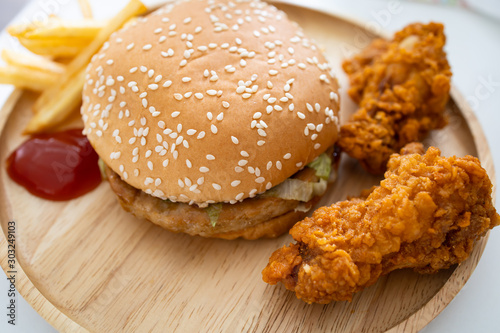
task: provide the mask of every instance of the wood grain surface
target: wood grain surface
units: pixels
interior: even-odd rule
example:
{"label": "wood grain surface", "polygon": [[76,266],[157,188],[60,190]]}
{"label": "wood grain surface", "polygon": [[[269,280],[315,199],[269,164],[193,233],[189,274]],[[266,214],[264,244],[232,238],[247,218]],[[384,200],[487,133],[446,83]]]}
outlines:
{"label": "wood grain surface", "polygon": [[[224,241],[171,233],[142,220],[137,219],[123,211],[106,182],[84,197],[67,202],[57,203],[36,198],[11,181],[6,174],[4,164],[6,158],[24,139],[20,133],[30,117],[30,106],[36,96],[16,91],[2,109],[0,115],[0,220],[2,228],[0,235],[0,258],[2,267],[7,271],[7,246],[5,235],[8,221],[16,220],[17,288],[24,298],[50,323],[59,330],[69,332],[358,332],[416,332],[428,323],[451,301],[473,272],[486,243],[486,239],[479,241],[470,259],[461,265],[432,275],[420,275],[407,270],[393,272],[354,297],[352,302],[339,302],[326,305],[307,305],[281,286],[270,286],[261,281],[261,272],[273,250],[292,241],[288,234],[277,239]],[[372,37],[359,24],[302,8],[280,5],[291,17],[302,25],[307,34],[324,47],[327,57],[337,71],[341,83],[346,86],[346,79],[340,69],[341,60],[350,52],[362,48]],[[494,183],[494,170],[490,152],[481,128],[470,108],[454,88],[449,106],[450,126],[431,134],[426,143],[440,147],[445,155],[474,155],[479,157]],[[353,160],[344,156],[339,172],[339,179],[320,204],[330,204],[378,183],[379,178],[367,175]],[[343,92],[342,97],[343,118],[347,119],[356,107]]]}

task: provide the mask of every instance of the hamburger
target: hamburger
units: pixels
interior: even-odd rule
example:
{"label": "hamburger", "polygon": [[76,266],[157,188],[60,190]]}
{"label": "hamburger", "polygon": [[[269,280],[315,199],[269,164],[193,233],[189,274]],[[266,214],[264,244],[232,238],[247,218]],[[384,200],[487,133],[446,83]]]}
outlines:
{"label": "hamburger", "polygon": [[314,42],[305,36],[298,25],[290,21],[283,12],[263,2],[255,1],[192,0],[167,5],[114,33],[93,58],[87,69],[81,112],[85,127],[84,132],[101,159],[110,185],[124,209],[171,231],[224,239],[275,237],[285,232],[297,221],[303,218],[324,193],[336,174],[337,154],[334,148],[339,129],[339,109],[338,84],[328,63]]}

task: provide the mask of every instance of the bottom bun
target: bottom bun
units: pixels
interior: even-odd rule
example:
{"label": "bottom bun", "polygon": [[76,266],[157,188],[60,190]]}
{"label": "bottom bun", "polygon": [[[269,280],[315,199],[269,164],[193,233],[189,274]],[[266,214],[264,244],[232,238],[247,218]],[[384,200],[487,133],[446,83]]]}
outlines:
{"label": "bottom bun", "polygon": [[[228,239],[242,238],[252,240],[263,237],[270,238],[275,238],[286,232],[298,221],[304,218],[309,210],[320,200],[321,196],[317,196],[305,203],[294,200],[287,200],[275,197],[258,196],[254,198],[249,198],[235,204],[223,203],[216,225],[212,225],[206,209],[184,203],[175,203],[155,197],[133,187],[122,180],[119,175],[106,166],[105,171],[112,190],[117,196],[122,207],[137,217],[146,219],[159,226],[173,232],[179,232],[206,237]],[[309,168],[304,168],[292,177],[308,181],[317,181],[314,170]],[[336,168],[338,164],[338,159],[333,164],[334,169],[332,173],[336,174]]]}

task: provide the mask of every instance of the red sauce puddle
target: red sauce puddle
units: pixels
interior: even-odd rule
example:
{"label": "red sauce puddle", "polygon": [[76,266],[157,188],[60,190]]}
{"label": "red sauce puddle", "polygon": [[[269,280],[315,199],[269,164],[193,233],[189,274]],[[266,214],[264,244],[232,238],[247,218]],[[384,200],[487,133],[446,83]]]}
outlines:
{"label": "red sauce puddle", "polygon": [[98,165],[98,156],[80,129],[73,129],[60,132],[34,135],[14,151],[7,160],[7,171],[11,179],[28,190],[33,195],[46,199],[56,201],[65,201],[79,197],[95,189],[100,183],[102,179]]}

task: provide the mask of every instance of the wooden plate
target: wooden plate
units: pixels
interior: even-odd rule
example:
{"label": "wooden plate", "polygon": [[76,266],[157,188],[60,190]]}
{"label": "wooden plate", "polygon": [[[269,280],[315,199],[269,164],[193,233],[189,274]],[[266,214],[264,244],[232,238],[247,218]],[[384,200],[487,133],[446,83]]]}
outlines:
{"label": "wooden plate", "polygon": [[[17,288],[21,294],[48,322],[61,331],[117,332],[122,331],[146,332],[199,331],[222,332],[258,331],[275,332],[383,332],[415,332],[427,324],[451,301],[473,272],[486,243],[486,239],[479,241],[471,257],[460,266],[432,275],[419,275],[407,270],[393,272],[373,286],[356,295],[351,303],[339,302],[326,305],[307,305],[281,286],[270,286],[261,281],[261,272],[273,251],[291,240],[289,235],[271,240],[246,241],[242,240],[230,241],[207,239],[168,232],[145,221],[139,220],[123,211],[106,183],[84,197],[66,203],[56,203],[35,198],[7,177],[3,163],[10,152],[24,140],[20,134],[30,116],[30,106],[36,96],[16,91],[0,112],[0,214],[2,229],[0,244],[1,266],[7,271],[7,247],[5,236],[8,221],[16,220]],[[279,5],[325,48],[326,54],[346,87],[346,79],[339,67],[347,51],[362,48],[372,37],[357,23],[298,7]],[[450,125],[429,137],[427,143],[440,147],[445,155],[477,155],[495,184],[494,171],[490,152],[479,124],[462,96],[453,88],[448,110],[451,117]],[[321,202],[325,205],[343,199],[377,183],[379,179],[366,175],[352,159],[343,158],[337,183]],[[343,94],[344,120],[355,108],[354,104]]]}

